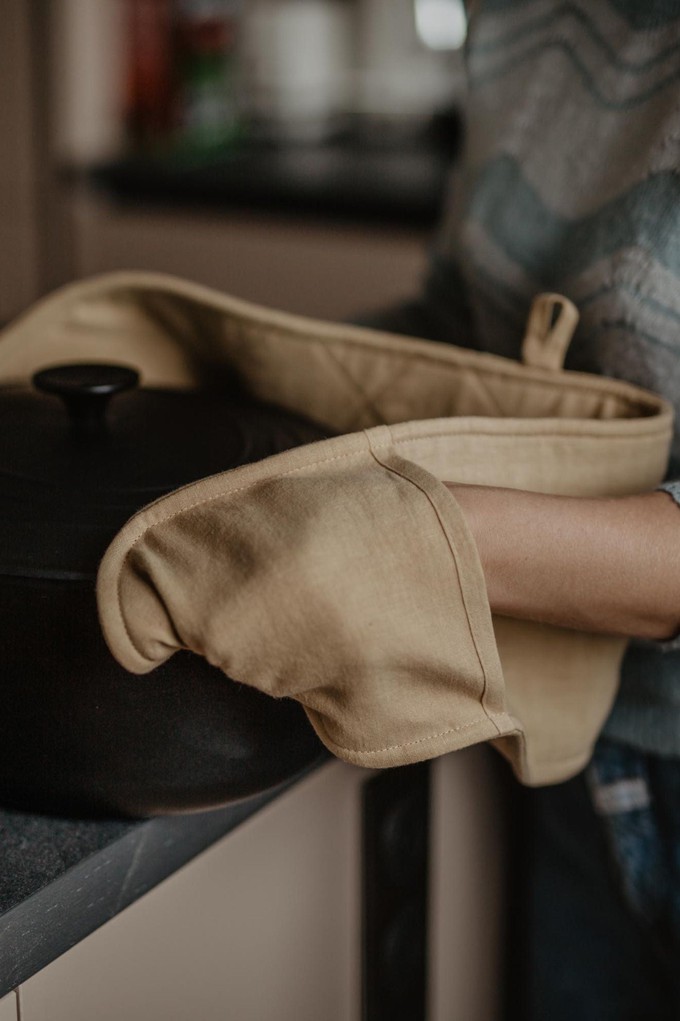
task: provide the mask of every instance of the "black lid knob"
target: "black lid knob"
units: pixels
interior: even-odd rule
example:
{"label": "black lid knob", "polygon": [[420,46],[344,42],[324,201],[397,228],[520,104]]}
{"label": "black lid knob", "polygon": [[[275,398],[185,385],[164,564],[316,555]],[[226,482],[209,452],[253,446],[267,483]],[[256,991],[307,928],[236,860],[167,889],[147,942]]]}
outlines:
{"label": "black lid knob", "polygon": [[42,392],[58,396],[63,402],[75,428],[82,433],[104,430],[106,412],[110,399],[115,395],[133,388],[139,384],[139,373],[128,366],[107,364],[81,364],[75,363],[54,366],[43,369],[34,374],[32,381],[34,386]]}

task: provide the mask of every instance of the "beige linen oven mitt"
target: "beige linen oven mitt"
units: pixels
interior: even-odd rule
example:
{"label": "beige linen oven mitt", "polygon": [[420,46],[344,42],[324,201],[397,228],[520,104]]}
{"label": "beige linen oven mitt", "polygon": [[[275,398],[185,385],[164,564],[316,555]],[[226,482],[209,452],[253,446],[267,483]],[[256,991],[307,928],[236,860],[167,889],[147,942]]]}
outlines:
{"label": "beige linen oven mitt", "polygon": [[378,428],[313,444],[195,483],[154,503],[136,515],[116,537],[101,566],[98,585],[100,617],[112,653],[133,673],[149,672],[182,647],[200,654],[231,677],[276,697],[287,696],[300,700],[324,745],[344,760],[369,767],[385,767],[432,757],[472,743],[518,732],[519,725],[503,711],[503,683],[481,567],[473,540],[458,505],[446,487],[426,470],[396,455],[387,427]]}
{"label": "beige linen oven mitt", "polygon": [[672,409],[660,397],[620,381],[562,368],[578,313],[561,295],[540,295],[533,301],[523,341],[518,335],[517,361],[444,344],[293,316],[163,275],[127,271],[78,282],[45,299],[0,334],[0,382],[26,382],[34,371],[58,360],[123,361],[137,366],[146,386],[197,387],[235,376],[252,396],[315,420],[338,437],[197,483],[141,511],[116,538],[102,564],[99,585],[100,616],[112,651],[132,671],[145,672],[183,646],[205,655],[238,681],[301,700],[324,742],[342,758],[371,766],[397,765],[488,739],[509,759],[518,778],[529,785],[561,782],[584,767],[616,693],[625,640],[490,615],[476,551],[454,499],[439,480],[574,496],[621,496],[651,489],[664,478],[672,432]]}

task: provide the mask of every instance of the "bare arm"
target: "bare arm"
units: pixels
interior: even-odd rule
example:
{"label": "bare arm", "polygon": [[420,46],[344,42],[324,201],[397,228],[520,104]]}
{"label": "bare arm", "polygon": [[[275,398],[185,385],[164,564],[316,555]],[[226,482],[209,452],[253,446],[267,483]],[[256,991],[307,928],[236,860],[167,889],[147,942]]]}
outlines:
{"label": "bare arm", "polygon": [[543,495],[508,489],[447,484],[463,510],[479,549],[492,612],[595,632],[658,639],[672,637],[680,627],[680,509],[666,492],[657,492],[617,499],[590,499]]}

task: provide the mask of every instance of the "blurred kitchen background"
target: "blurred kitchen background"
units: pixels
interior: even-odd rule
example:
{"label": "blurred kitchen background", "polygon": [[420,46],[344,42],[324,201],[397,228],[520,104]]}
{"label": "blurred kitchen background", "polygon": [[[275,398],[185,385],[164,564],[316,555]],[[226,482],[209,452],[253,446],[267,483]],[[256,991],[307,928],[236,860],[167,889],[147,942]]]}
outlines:
{"label": "blurred kitchen background", "polygon": [[[173,273],[250,300],[304,314],[338,320],[360,316],[417,294],[460,138],[458,106],[463,91],[462,56],[466,27],[461,0],[2,0],[0,30],[0,324],[10,320],[48,291],[73,279],[124,267]],[[445,757],[433,767],[428,981],[432,1020],[490,1021],[501,1016],[504,981],[504,870],[497,776],[483,748]],[[304,958],[332,944],[309,995],[328,1005],[336,996],[336,1017],[357,1018],[360,980],[359,807],[365,772],[335,762],[294,795],[264,828],[266,846],[280,848],[288,838],[304,842],[302,887],[290,880],[290,899],[302,919],[297,937]],[[227,868],[263,917],[270,913],[268,886],[259,876],[247,884],[249,862],[256,862],[247,833]],[[175,970],[161,957],[162,983],[153,979],[153,936],[144,941],[145,997],[189,987],[186,960]],[[282,922],[264,927],[272,939],[257,951],[261,975],[279,975],[280,934],[289,923],[281,907]],[[94,1002],[127,971],[106,952],[93,972]],[[413,972],[413,926],[404,925],[390,960],[396,974]],[[241,945],[244,928],[219,914],[219,945]],[[83,985],[62,977],[59,1003],[69,1005],[68,989],[83,998]],[[211,982],[228,984],[234,998],[234,970],[216,969]],[[212,877],[201,901],[192,886],[191,903],[211,903]],[[325,913],[320,940],[319,904]],[[410,861],[408,839],[400,854]]]}
{"label": "blurred kitchen background", "polygon": [[462,0],[4,0],[0,48],[0,322],[9,319],[43,293],[68,280],[121,267],[173,272],[252,300],[305,314],[340,319],[385,306],[417,291],[460,134],[457,105],[462,89],[461,54],[466,28]]}

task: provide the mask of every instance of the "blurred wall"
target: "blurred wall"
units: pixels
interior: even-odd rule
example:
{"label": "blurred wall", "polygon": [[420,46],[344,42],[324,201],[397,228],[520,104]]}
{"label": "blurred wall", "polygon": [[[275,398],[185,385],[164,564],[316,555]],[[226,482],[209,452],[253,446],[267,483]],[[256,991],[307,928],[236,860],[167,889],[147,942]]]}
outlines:
{"label": "blurred wall", "polygon": [[0,323],[9,319],[36,298],[39,292],[38,271],[38,207],[36,145],[37,131],[35,93],[31,59],[32,45],[32,4],[24,0],[2,0],[2,27],[0,31]]}
{"label": "blurred wall", "polygon": [[125,4],[106,0],[50,0],[51,42],[57,67],[52,79],[52,145],[56,158],[67,165],[87,165],[116,156],[123,148],[122,89],[125,61],[124,38]]}

